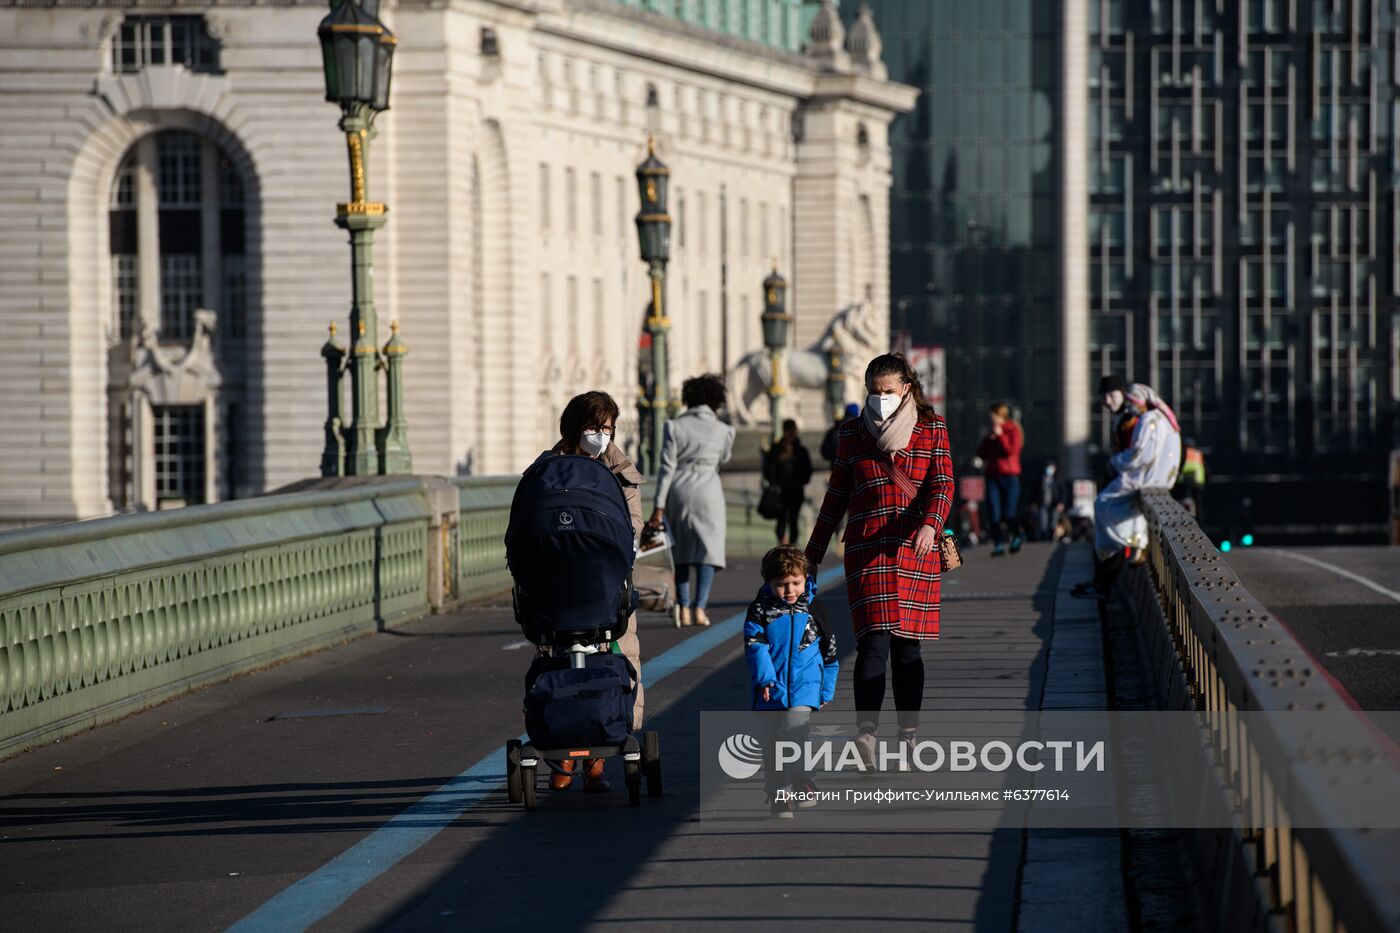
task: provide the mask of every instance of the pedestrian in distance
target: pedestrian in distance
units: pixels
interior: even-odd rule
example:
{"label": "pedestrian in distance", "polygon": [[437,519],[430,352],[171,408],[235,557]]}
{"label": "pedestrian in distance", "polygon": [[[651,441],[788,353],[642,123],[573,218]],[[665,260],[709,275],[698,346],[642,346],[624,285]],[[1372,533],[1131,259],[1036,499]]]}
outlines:
{"label": "pedestrian in distance", "polygon": [[1000,401],[989,408],[989,429],[978,446],[977,454],[983,461],[989,517],[989,529],[994,546],[990,556],[1001,557],[1007,552],[1004,542],[1010,533],[1009,553],[1016,554],[1022,548],[1023,534],[1021,515],[1021,455],[1024,444],[1024,434],[1019,424],[1012,418],[1009,405]]}
{"label": "pedestrian in distance", "polygon": [[1202,520],[1200,501],[1206,481],[1206,470],[1203,452],[1196,445],[1194,439],[1189,438],[1184,441],[1182,462],[1179,479],[1172,492],[1173,497],[1181,502],[1186,511],[1194,517],[1198,523]]}
{"label": "pedestrian in distance", "polygon": [[850,403],[845,406],[843,414],[826,433],[819,451],[824,460],[830,463],[834,461],[837,454],[837,437],[840,426],[848,420],[859,415],[861,410],[860,404]]}
{"label": "pedestrian in distance", "polygon": [[927,401],[917,375],[904,356],[896,353],[877,357],[868,364],[864,377],[868,394],[861,416],[841,425],[827,492],[806,549],[810,575],[814,577],[841,517],[850,514],[846,529],[844,563],[848,598],[857,644],[853,691],[859,720],[856,747],[867,767],[873,767],[881,709],[885,698],[887,665],[891,671],[900,740],[909,743],[908,761],[916,734],[923,694],[924,670],[920,649],[923,641],[938,638],[940,615],[940,543],[952,504],[954,485],[949,439],[945,421]]}
{"label": "pedestrian in distance", "polygon": [[[815,602],[816,588],[808,573],[808,562],[802,550],[793,545],[782,545],[769,551],[762,559],[761,570],[764,582],[745,615],[744,645],[751,686],[753,710],[774,712],[770,741],[765,744],[765,785],[772,814],[779,818],[792,818],[793,801],[780,798],[779,791],[790,788],[800,794],[815,791],[815,785],[806,774],[797,769],[785,776],[776,768],[775,745],[778,740],[802,741],[806,736],[811,712],[827,705],[834,695],[839,669],[836,643],[824,606]],[[815,802],[805,798],[798,806],[810,806]]]}
{"label": "pedestrian in distance", "polygon": [[780,545],[791,544],[796,540],[799,514],[805,498],[805,490],[814,472],[809,452],[801,442],[796,421],[788,419],[783,422],[781,439],[764,454],[762,468],[764,480],[780,489],[782,510],[776,521],[776,536]]}
{"label": "pedestrian in distance", "polygon": [[1072,504],[1072,493],[1069,483],[1060,475],[1057,462],[1054,458],[1049,458],[1043,467],[1039,482],[1039,490],[1036,499],[1037,539],[1043,541],[1055,540],[1057,536],[1056,531],[1066,513]]}
{"label": "pedestrian in distance", "polygon": [[[540,455],[536,461],[563,455],[575,455],[595,458],[608,468],[619,481],[630,513],[634,542],[638,539],[643,526],[640,488],[643,478],[632,462],[615,443],[616,421],[620,410],[614,399],[607,392],[591,391],[576,396],[567,404],[560,417],[560,440],[554,447]],[[628,658],[636,674],[632,729],[639,732],[643,723],[644,703],[637,619],[633,612],[625,634],[614,643],[616,651]],[[609,790],[609,783],[603,778],[605,759],[590,759],[582,762],[586,792],[602,792]],[[574,761],[560,762],[560,770],[551,774],[551,788],[563,791],[572,785]]]}
{"label": "pedestrian in distance", "polygon": [[[686,380],[682,387],[682,400],[687,410],[664,425],[653,512],[647,526],[657,530],[667,518],[674,541],[673,551],[681,625],[710,625],[706,610],[715,572],[725,566],[726,506],[718,469],[730,459],[736,430],[718,417],[726,402],[725,386],[719,375],[707,374]],[[691,588],[692,572],[696,587]]]}
{"label": "pedestrian in distance", "polygon": [[1151,387],[1133,383],[1123,392],[1124,406],[1135,415],[1131,445],[1111,458],[1109,464],[1115,478],[1098,493],[1094,505],[1096,568],[1093,582],[1078,584],[1071,592],[1077,596],[1105,596],[1131,553],[1134,563],[1140,563],[1146,556],[1147,530],[1139,499],[1141,491],[1152,489],[1171,490],[1176,482],[1181,462],[1181,433],[1176,415]]}

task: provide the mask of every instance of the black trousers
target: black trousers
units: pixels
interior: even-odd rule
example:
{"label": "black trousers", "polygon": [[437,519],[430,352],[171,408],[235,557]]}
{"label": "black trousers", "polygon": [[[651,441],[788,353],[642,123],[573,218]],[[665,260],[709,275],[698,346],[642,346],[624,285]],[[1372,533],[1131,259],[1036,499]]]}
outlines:
{"label": "black trousers", "polygon": [[890,667],[899,728],[903,730],[917,729],[923,696],[924,672],[920,640],[900,637],[887,632],[868,632],[858,639],[854,676],[854,697],[861,731],[872,732],[877,730],[886,690],[886,667]]}
{"label": "black trousers", "polygon": [[799,515],[803,501],[801,498],[784,500],[782,514],[776,519],[776,537],[781,542],[785,537],[788,543],[797,543]]}

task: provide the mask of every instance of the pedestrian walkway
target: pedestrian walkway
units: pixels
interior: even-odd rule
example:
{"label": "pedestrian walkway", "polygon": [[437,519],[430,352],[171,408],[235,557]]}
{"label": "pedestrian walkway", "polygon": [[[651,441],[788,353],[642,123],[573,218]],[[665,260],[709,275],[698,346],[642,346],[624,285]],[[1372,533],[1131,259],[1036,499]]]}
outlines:
{"label": "pedestrian walkway", "polygon": [[[710,632],[672,629],[660,616],[643,617],[642,642],[649,673],[648,726],[662,732],[667,795],[631,810],[620,791],[604,797],[542,792],[539,813],[527,814],[508,804],[498,783],[500,746],[521,731],[519,701],[528,654],[506,606],[494,604],[422,621],[218,686],[0,765],[0,914],[9,926],[35,931],[79,928],[99,917],[108,929],[179,930],[198,928],[289,929],[322,915],[318,929],[471,929],[549,924],[568,929],[640,922],[653,929],[801,921],[810,928],[889,923],[932,929],[1126,929],[1117,834],[919,831],[880,833],[803,831],[799,819],[737,836],[696,818],[699,711],[745,707],[748,681],[737,636],[690,660],[685,644]],[[926,709],[1103,708],[1104,678],[1095,607],[1067,598],[1068,585],[1087,574],[1088,550],[1029,545],[1019,556],[992,560],[981,550],[945,581],[943,638],[926,646]],[[719,621],[740,614],[758,583],[755,561],[742,561],[718,576],[711,615]],[[850,708],[851,643],[840,583],[825,588],[846,651],[836,706]]]}

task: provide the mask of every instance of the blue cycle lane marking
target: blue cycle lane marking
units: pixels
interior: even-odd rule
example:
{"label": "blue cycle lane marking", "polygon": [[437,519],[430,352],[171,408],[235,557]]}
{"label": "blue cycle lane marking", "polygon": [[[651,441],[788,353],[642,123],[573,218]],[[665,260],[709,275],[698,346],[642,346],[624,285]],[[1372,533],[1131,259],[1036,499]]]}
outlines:
{"label": "blue cycle lane marking", "polygon": [[[350,897],[435,837],[468,810],[486,800],[504,784],[505,745],[486,756],[386,822],[354,846],[280,892],[230,928],[231,933],[268,933],[306,929],[344,904]],[[739,613],[700,631],[647,662],[643,674],[644,685],[649,688],[714,649],[741,634],[745,614]],[[819,573],[816,582],[820,586],[843,575],[841,566]]]}

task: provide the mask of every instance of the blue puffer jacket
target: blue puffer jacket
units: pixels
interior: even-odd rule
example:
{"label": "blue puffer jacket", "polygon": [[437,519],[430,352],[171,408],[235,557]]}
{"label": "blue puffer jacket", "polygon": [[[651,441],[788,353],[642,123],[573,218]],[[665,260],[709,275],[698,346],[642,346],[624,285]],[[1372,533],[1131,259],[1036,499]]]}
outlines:
{"label": "blue puffer jacket", "polygon": [[[839,668],[835,638],[827,622],[825,609],[813,602],[816,593],[814,584],[809,580],[807,590],[794,604],[789,605],[777,597],[765,583],[748,610],[744,626],[745,650],[753,691],[753,710],[779,710],[799,706],[819,708],[833,697]],[[760,692],[764,686],[772,686],[771,699],[764,702]]]}

